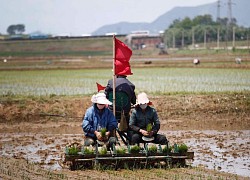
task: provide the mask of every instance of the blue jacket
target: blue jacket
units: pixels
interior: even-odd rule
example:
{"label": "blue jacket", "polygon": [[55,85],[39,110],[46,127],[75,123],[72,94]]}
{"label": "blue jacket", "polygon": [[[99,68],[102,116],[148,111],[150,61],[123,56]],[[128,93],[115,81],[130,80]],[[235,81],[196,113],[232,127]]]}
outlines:
{"label": "blue jacket", "polygon": [[109,109],[105,107],[104,111],[101,116],[101,118],[99,114],[99,110],[96,106],[96,104],[92,104],[94,105],[89,108],[88,108],[83,119],[82,126],[85,136],[93,137],[94,138],[95,136],[94,131],[96,131],[98,127],[99,126],[104,127],[108,130],[107,131],[113,132],[112,131],[117,128],[117,121],[113,114]]}

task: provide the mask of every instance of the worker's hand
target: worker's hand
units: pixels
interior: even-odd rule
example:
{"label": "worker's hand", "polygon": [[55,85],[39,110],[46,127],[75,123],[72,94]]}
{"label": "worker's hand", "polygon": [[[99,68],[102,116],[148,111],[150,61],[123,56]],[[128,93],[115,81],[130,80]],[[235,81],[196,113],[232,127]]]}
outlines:
{"label": "worker's hand", "polygon": [[107,133],[106,131],[106,137],[109,137],[111,133],[110,132],[109,130]]}
{"label": "worker's hand", "polygon": [[138,131],[144,136],[149,136],[149,135],[148,131],[141,129]]}
{"label": "worker's hand", "polygon": [[103,141],[103,137],[102,137],[100,132],[96,131],[94,133],[99,141]]}
{"label": "worker's hand", "polygon": [[94,133],[99,141],[107,141],[110,134],[110,132],[106,132],[105,137],[102,137],[100,132],[96,131]]}
{"label": "worker's hand", "polygon": [[102,137],[102,141],[108,141],[108,137],[110,136],[110,132],[109,131],[105,133],[105,137]]}
{"label": "worker's hand", "polygon": [[151,131],[149,133],[149,137],[152,137],[154,133],[155,132]]}

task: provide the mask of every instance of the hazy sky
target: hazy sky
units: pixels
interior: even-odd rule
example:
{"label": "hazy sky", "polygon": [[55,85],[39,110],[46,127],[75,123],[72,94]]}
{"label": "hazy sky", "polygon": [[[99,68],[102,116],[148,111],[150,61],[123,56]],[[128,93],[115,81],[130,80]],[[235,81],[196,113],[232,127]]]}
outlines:
{"label": "hazy sky", "polygon": [[175,7],[180,6],[195,6],[218,1],[216,0],[0,0],[1,7],[0,8],[0,32],[5,34],[9,25],[14,24],[24,24],[26,28],[26,33],[30,33],[36,31],[40,31],[44,33],[59,34],[69,34],[74,35],[89,34],[104,25],[114,24],[120,22],[151,22],[163,14]]}

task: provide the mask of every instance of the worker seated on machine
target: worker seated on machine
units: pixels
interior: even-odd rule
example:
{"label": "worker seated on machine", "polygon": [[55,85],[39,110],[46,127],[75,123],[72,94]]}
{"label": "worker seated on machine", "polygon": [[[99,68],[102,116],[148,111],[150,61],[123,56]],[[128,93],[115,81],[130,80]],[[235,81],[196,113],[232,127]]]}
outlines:
{"label": "worker seated on machine", "polygon": [[[109,80],[104,92],[109,100],[109,101],[113,102],[113,96],[115,96],[115,110],[114,109],[113,105],[109,105],[109,109],[116,112],[114,113],[117,120],[119,124],[118,127],[117,132],[121,138],[122,142],[127,145],[129,141],[129,139],[127,135],[127,131],[129,130],[129,124],[131,105],[133,105],[133,107],[136,103],[135,86],[132,82],[128,80],[126,75],[117,75],[117,77],[115,80],[115,85],[114,84],[113,79]],[[115,95],[113,93],[114,87],[115,86],[115,90]]]}
{"label": "worker seated on machine", "polygon": [[92,96],[91,100],[93,104],[90,108],[88,108],[83,119],[82,126],[85,135],[84,144],[86,146],[94,145],[96,142],[101,145],[105,144],[110,147],[113,147],[113,144],[116,144],[116,139],[112,133],[117,127],[117,121],[115,117],[111,111],[107,108],[107,105],[111,105],[112,103],[107,99],[105,94],[103,93],[99,93],[97,94]]}
{"label": "worker seated on machine", "polygon": [[[130,116],[131,104],[134,105],[136,104],[136,96],[134,91],[135,89],[135,85],[131,82],[128,80],[126,75],[117,75],[115,86],[115,90],[116,96],[115,101],[116,99],[115,110],[116,110],[115,115],[119,123],[123,115],[125,116],[127,124],[128,125],[129,120]],[[114,80],[110,79],[105,89],[105,93],[107,98],[112,102],[113,102],[113,85],[114,87],[113,81]],[[112,112],[113,110],[113,105],[110,105],[109,108]]]}
{"label": "worker seated on machine", "polygon": [[137,106],[133,109],[130,117],[129,126],[132,131],[129,131],[128,136],[129,134],[130,140],[130,144],[133,145],[141,143],[150,142],[163,145],[166,145],[168,141],[165,135],[158,134],[158,132],[160,128],[160,121],[157,114],[156,110],[150,106],[148,105],[152,104],[149,100],[146,93],[142,92],[142,93],[138,94],[137,101]]}

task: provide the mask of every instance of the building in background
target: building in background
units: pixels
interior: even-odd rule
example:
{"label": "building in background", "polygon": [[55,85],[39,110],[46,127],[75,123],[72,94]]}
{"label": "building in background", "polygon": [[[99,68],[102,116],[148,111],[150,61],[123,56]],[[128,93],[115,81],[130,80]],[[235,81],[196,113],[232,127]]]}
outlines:
{"label": "building in background", "polygon": [[149,31],[145,30],[141,31],[133,31],[129,34],[126,37],[125,41],[131,48],[135,50],[142,49],[148,47],[154,47],[158,48],[160,45],[160,44],[164,43],[163,40],[163,39],[160,33],[158,34],[150,34]]}

